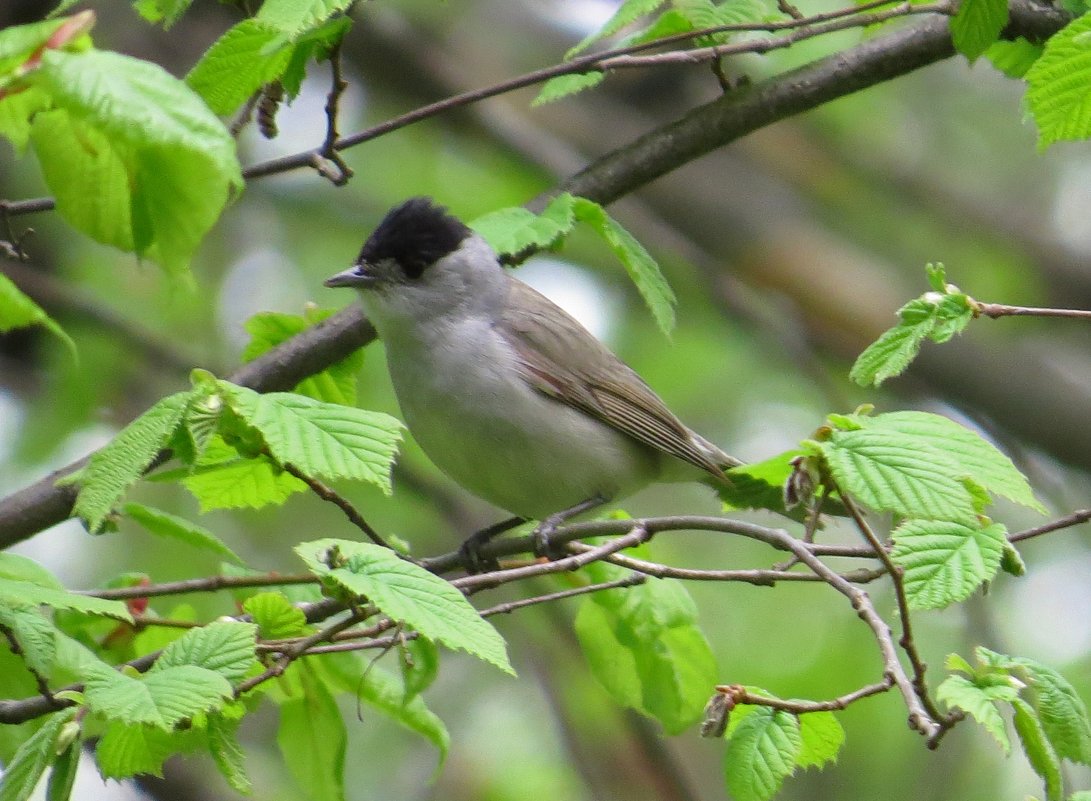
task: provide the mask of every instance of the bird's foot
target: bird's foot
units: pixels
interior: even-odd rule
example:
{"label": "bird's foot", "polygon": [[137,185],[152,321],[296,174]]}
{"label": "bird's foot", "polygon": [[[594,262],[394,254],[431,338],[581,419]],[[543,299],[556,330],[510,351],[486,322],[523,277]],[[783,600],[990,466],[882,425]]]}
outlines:
{"label": "bird's foot", "polygon": [[553,543],[553,537],[559,527],[566,522],[581,514],[604,504],[607,500],[599,494],[579,503],[574,506],[551,515],[541,521],[532,534],[533,551],[535,556],[554,561],[568,555],[563,543]]}
{"label": "bird's foot", "polygon": [[470,574],[488,572],[499,569],[499,564],[496,556],[483,554],[482,549],[486,544],[499,535],[512,529],[525,522],[525,518],[519,517],[513,517],[487,527],[476,532],[466,539],[459,547],[459,556],[462,564]]}

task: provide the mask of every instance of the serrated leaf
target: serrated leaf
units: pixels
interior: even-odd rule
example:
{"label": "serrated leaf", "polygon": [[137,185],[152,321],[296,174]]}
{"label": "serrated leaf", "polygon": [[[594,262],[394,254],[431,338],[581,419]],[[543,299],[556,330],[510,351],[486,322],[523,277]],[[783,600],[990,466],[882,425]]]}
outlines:
{"label": "serrated leaf", "polygon": [[238,458],[228,462],[198,468],[193,473],[182,478],[182,483],[198,501],[202,513],[217,509],[246,508],[261,508],[270,504],[279,505],[293,494],[307,489],[307,485],[297,478],[285,472],[266,458],[255,459]]}
{"label": "serrated leaf", "polygon": [[329,479],[344,478],[368,481],[378,486],[387,494],[391,493],[390,470],[401,436],[402,423],[388,415],[335,404],[324,403],[292,393],[270,393],[262,395],[246,388],[220,381],[221,386],[233,410],[245,421],[259,431],[273,457],[281,464],[290,464],[310,476]]}
{"label": "serrated leaf", "polygon": [[153,534],[182,542],[193,547],[209,552],[236,564],[243,564],[242,559],[211,531],[184,518],[131,501],[122,507],[123,514],[139,523],[147,530]]}
{"label": "serrated leaf", "polygon": [[995,703],[996,699],[977,686],[967,677],[960,675],[950,675],[940,684],[936,691],[936,698],[951,708],[961,709],[973,717],[994,738],[1006,755],[1010,754],[1011,744],[1003,719]]}
{"label": "serrated leaf", "polygon": [[[599,593],[585,600],[577,614],[575,629],[583,652],[595,677],[619,704],[633,708],[659,720],[668,732],[677,734],[701,718],[710,686],[716,684],[716,663],[707,641],[696,623],[696,609],[688,593],[680,583],[669,580],[650,579],[642,585]],[[596,564],[587,571],[591,580],[600,581],[613,572]]]}
{"label": "serrated leaf", "polygon": [[254,650],[257,626],[249,623],[217,621],[198,628],[191,629],[167,646],[147,674],[149,678],[155,673],[172,669],[178,666],[197,666],[216,673],[233,683],[243,679],[255,662]]}
{"label": "serrated leaf", "polygon": [[1091,135],[1091,51],[1087,39],[1091,29],[1091,15],[1082,15],[1048,38],[1042,55],[1026,73],[1028,88],[1026,94],[1027,107],[1038,128],[1038,148],[1042,151],[1052,143],[1063,140],[1082,140]]}
{"label": "serrated leaf", "polygon": [[265,0],[255,17],[258,21],[276,28],[288,37],[295,37],[309,29],[317,28],[334,14],[345,11],[354,0]]}
{"label": "serrated leaf", "polygon": [[125,603],[118,601],[102,599],[41,586],[28,582],[0,578],[0,602],[19,607],[43,605],[58,609],[69,609],[88,614],[105,616],[131,623],[132,617]]}
{"label": "serrated leaf", "polygon": [[[301,332],[332,315],[335,310],[313,310],[304,316],[269,312],[252,315],[244,324],[244,328],[251,337],[241,357],[244,362],[249,362]],[[356,350],[350,355],[320,372],[301,381],[292,391],[320,401],[352,406],[356,405],[358,376],[364,359],[363,350]]]}
{"label": "serrated leaf", "polygon": [[572,207],[576,219],[587,224],[600,235],[622,263],[652,314],[661,331],[668,335],[673,328],[675,320],[674,310],[675,296],[656,262],[641,244],[599,205],[585,198],[575,196]]}
{"label": "serrated leaf", "polygon": [[[505,642],[493,626],[483,619],[461,592],[441,578],[401,558],[392,551],[373,544],[333,539],[324,539],[297,545],[295,551],[316,575],[331,579],[352,593],[365,596],[388,616],[405,623],[427,637],[454,649],[464,650],[514,676],[507,654]],[[331,567],[325,564],[332,549],[340,555],[339,566]]]}
{"label": "serrated leaf", "polygon": [[1010,78],[1023,79],[1028,71],[1037,61],[1044,51],[1044,45],[1029,42],[1026,38],[1020,37],[1010,41],[1004,40],[995,41],[984,53],[995,68]]}
{"label": "serrated leaf", "polygon": [[286,596],[279,592],[261,592],[247,598],[243,605],[244,611],[251,616],[258,627],[261,639],[284,639],[300,635],[306,627],[306,618],[302,610],[291,603]]}
{"label": "serrated leaf", "polygon": [[522,207],[510,207],[492,212],[473,220],[469,225],[479,234],[500,254],[515,254],[529,248],[541,249],[552,247],[559,239],[570,231],[572,226],[571,220],[565,225],[564,221],[543,215],[539,216]]}
{"label": "serrated leaf", "polygon": [[760,707],[740,722],[728,740],[724,761],[727,789],[735,801],[766,801],[776,793],[785,778],[793,773],[802,745],[799,720],[793,715],[784,711]]}
{"label": "serrated leaf", "polygon": [[171,733],[151,725],[129,724],[113,720],[107,723],[104,731],[96,746],[95,757],[102,779],[124,779],[140,774],[162,776],[162,765],[174,751]]}
{"label": "serrated leaf", "polygon": [[947,453],[898,431],[879,429],[863,429],[848,431],[834,431],[829,440],[819,445],[839,488],[873,509],[928,520],[951,520],[974,526],[978,520],[972,496],[961,477],[961,469]]}
{"label": "serrated leaf", "polygon": [[127,490],[143,473],[170,439],[182,418],[191,393],[177,393],[161,400],[127,426],[106,446],[94,453],[80,477],[81,488],[73,508],[73,513],[84,519],[92,532],[99,531],[117,503]]}
{"label": "serrated leaf", "polygon": [[0,578],[24,581],[41,586],[63,591],[64,586],[51,572],[37,562],[25,556],[17,554],[0,552]]}
{"label": "serrated leaf", "polygon": [[1019,698],[1012,701],[1014,727],[1019,737],[1028,760],[1035,771],[1044,780],[1047,798],[1051,801],[1059,801],[1063,797],[1060,761],[1047,737],[1035,711],[1031,705]]}
{"label": "serrated leaf", "polygon": [[[233,139],[196,93],[157,65],[113,52],[90,50],[77,53],[49,50],[42,55],[41,67],[32,74],[34,84],[50,94],[57,109],[35,115],[31,135],[49,186],[56,196],[58,211],[73,225],[96,240],[150,257],[175,274],[182,274],[199,242],[218,217],[230,196],[243,185]],[[103,199],[101,208],[87,198]],[[76,146],[66,150],[66,142]]]}
{"label": "serrated leaf", "polygon": [[341,714],[329,689],[310,667],[307,659],[293,664],[293,670],[298,678],[301,693],[279,704],[280,723],[277,733],[277,742],[284,760],[298,785],[306,790],[307,796],[315,801],[344,801],[344,766],[347,736]]}
{"label": "serrated leaf", "polygon": [[800,738],[801,742],[796,761],[798,767],[822,767],[829,762],[836,762],[837,756],[845,740],[845,731],[833,712],[824,711],[799,715]]}
{"label": "serrated leaf", "polygon": [[616,33],[641,17],[651,13],[663,5],[666,0],[625,0],[617,9],[608,21],[597,31],[589,35],[565,53],[565,60],[570,59],[593,43]]}
{"label": "serrated leaf", "polygon": [[[57,337],[74,353],[76,349],[75,343],[67,333],[42,309],[32,300],[20,291],[16,285],[6,276],[0,273],[0,334],[15,329],[35,325],[41,325]],[[0,121],[0,133],[4,124]],[[4,103],[0,103],[2,109]]]}
{"label": "serrated leaf", "polygon": [[991,492],[1043,513],[1047,510],[1034,495],[1028,480],[1005,454],[977,433],[942,415],[913,411],[901,411],[859,418],[865,428],[896,431],[941,450],[958,465],[964,475]]}
{"label": "serrated leaf", "polygon": [[599,70],[593,70],[583,73],[578,73],[556,76],[545,83],[531,103],[532,108],[557,101],[568,96],[574,95],[597,86],[603,82],[606,76],[606,72]]}
{"label": "serrated leaf", "polygon": [[961,0],[957,14],[951,18],[949,25],[953,43],[956,49],[972,63],[988,49],[990,45],[996,42],[1008,19],[1008,9],[1006,0]]}
{"label": "serrated leaf", "polygon": [[292,53],[292,47],[285,44],[278,47],[276,43],[283,41],[283,32],[259,19],[247,18],[228,29],[205,53],[185,78],[186,83],[203,98],[214,113],[222,115],[232,114],[261,87],[279,78],[288,66]]}
{"label": "serrated leaf", "polygon": [[58,757],[54,746],[61,728],[75,716],[75,710],[64,710],[47,717],[43,726],[20,746],[10,761],[5,765],[0,783],[0,801],[24,801],[29,798],[45,770]]}
{"label": "serrated leaf", "polygon": [[245,769],[245,756],[236,736],[240,721],[226,721],[219,715],[210,715],[207,723],[208,747],[216,765],[233,790],[246,796],[252,792],[252,784]]}
{"label": "serrated leaf", "polygon": [[205,668],[187,664],[151,671],[140,679],[134,678],[112,670],[97,670],[85,681],[85,694],[88,708],[110,719],[130,724],[149,724],[167,731],[179,722],[201,712],[217,709],[233,695],[231,685],[224,676]]}
{"label": "serrated leaf", "polygon": [[1069,682],[1057,671],[1030,659],[1016,657],[1012,661],[1025,670],[1030,680],[1029,692],[1043,730],[1058,756],[1082,764],[1091,764],[1091,726],[1086,705]]}
{"label": "serrated leaf", "polygon": [[57,629],[33,606],[13,606],[6,602],[0,602],[0,627],[6,629],[19,645],[20,655],[28,668],[46,679],[51,677],[55,658]]}
{"label": "serrated leaf", "polygon": [[903,323],[885,332],[859,355],[852,367],[849,374],[850,379],[861,386],[879,386],[887,379],[901,374],[919,353],[921,345],[928,335],[928,325],[911,325]]}
{"label": "serrated leaf", "polygon": [[946,521],[913,520],[902,524],[892,534],[895,544],[890,558],[904,570],[903,582],[910,607],[914,609],[937,609],[966,599],[984,582],[992,579],[999,568],[1006,540],[1006,529],[1000,524],[977,527]]}

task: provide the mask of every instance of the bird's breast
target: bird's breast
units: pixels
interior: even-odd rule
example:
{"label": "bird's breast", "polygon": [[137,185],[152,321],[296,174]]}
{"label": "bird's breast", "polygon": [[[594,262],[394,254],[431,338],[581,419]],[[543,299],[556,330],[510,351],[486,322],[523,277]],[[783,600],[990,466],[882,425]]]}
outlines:
{"label": "bird's breast", "polygon": [[620,498],[655,479],[661,460],[653,451],[596,419],[535,390],[519,375],[517,357],[502,335],[485,320],[470,320],[432,330],[428,337],[399,340],[393,336],[386,344],[391,376],[405,420],[414,438],[436,465],[466,489],[513,514],[540,519],[592,497]]}

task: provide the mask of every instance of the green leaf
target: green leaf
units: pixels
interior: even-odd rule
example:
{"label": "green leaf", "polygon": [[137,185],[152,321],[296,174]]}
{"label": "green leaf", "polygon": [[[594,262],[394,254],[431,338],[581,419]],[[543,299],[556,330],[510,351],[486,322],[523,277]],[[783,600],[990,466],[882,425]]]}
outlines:
{"label": "green leaf", "polygon": [[1042,151],[1052,143],[1063,140],[1082,140],[1091,135],[1091,47],[1087,41],[1091,26],[1091,15],[1082,15],[1049,38],[1041,56],[1026,73],[1028,87],[1026,95],[1027,107],[1038,128],[1038,147]]}
{"label": "green leaf", "polygon": [[281,464],[290,464],[310,476],[318,478],[345,478],[369,481],[378,486],[387,494],[391,493],[390,470],[401,435],[402,424],[388,415],[335,404],[324,403],[292,393],[271,393],[263,395],[221,380],[220,384],[232,409],[245,421],[259,431],[273,457]]}
{"label": "green leaf", "polygon": [[47,767],[53,763],[57,757],[55,746],[60,729],[75,716],[75,709],[58,712],[47,717],[43,726],[20,746],[9,763],[5,765],[0,783],[0,801],[27,801]]}
{"label": "green leaf", "polygon": [[584,73],[576,73],[557,76],[549,80],[543,85],[538,94],[531,103],[531,107],[538,107],[584,91],[595,87],[602,83],[606,76],[604,71],[592,70]]}
{"label": "green leaf", "polygon": [[[1001,715],[995,703],[998,699],[996,691],[989,692],[978,686],[969,678],[959,675],[949,675],[939,686],[936,691],[936,698],[951,708],[961,709],[973,717],[994,738],[1006,755],[1010,754],[1011,744]],[[1009,687],[1011,697],[1015,697],[1015,690]]]}
{"label": "green leaf", "polygon": [[892,534],[895,544],[890,558],[904,569],[904,586],[910,607],[916,609],[937,609],[966,599],[984,582],[992,579],[999,568],[1006,540],[1006,528],[998,523],[983,527],[969,526],[946,521],[911,520],[898,527]]}
{"label": "green leaf", "polygon": [[136,0],[133,4],[135,9],[145,20],[154,24],[161,23],[165,29],[169,29],[181,17],[194,0]]}
{"label": "green leaf", "polygon": [[956,49],[965,56],[971,63],[984,53],[996,41],[1008,20],[1008,9],[1006,0],[961,0],[957,14],[949,21],[951,36]]}
{"label": "green leaf", "polygon": [[1014,727],[1019,737],[1028,760],[1035,771],[1044,780],[1047,797],[1050,801],[1059,801],[1063,797],[1060,761],[1045,732],[1033,707],[1021,699],[1017,698],[1012,701]]}
{"label": "green leaf", "polygon": [[[576,617],[575,628],[582,650],[594,676],[618,703],[658,719],[669,733],[679,733],[701,718],[710,687],[716,683],[716,664],[707,641],[696,623],[696,608],[684,586],[673,580],[650,579],[639,586],[597,593],[583,602]],[[617,575],[594,565],[588,572],[591,580],[600,581]]]}
{"label": "green leaf", "polygon": [[49,187],[56,197],[58,211],[75,227],[97,240],[150,257],[175,274],[182,274],[199,242],[215,222],[230,196],[243,185],[233,138],[194,91],[155,64],[115,53],[91,50],[77,53],[49,50],[42,55],[42,66],[32,74],[34,84],[50,94],[57,109],[35,115],[31,134]]}
{"label": "green leaf", "polygon": [[1068,681],[1058,672],[1031,659],[1016,657],[1012,662],[1024,670],[1029,680],[1028,691],[1044,732],[1059,757],[1083,764],[1091,764],[1091,726],[1086,705]]}
{"label": "green leaf", "polygon": [[82,752],[81,742],[77,739],[69,744],[57,758],[48,780],[46,797],[47,801],[69,801],[74,785]]}
{"label": "green leaf", "polygon": [[286,596],[279,592],[262,592],[249,597],[243,604],[244,611],[251,616],[258,627],[261,639],[284,639],[301,635],[306,627],[306,618],[302,610],[291,603]]}
{"label": "green leaf", "polygon": [[[241,357],[244,362],[249,362],[333,314],[335,310],[313,310],[304,316],[267,312],[255,314],[245,322],[244,327],[251,338]],[[352,406],[356,405],[358,377],[364,358],[363,350],[356,350],[352,354],[322,371],[305,379],[296,386],[293,391],[320,401]]]}
{"label": "green leaf", "polygon": [[568,51],[565,55],[565,59],[570,59],[596,41],[611,36],[641,17],[651,13],[663,5],[666,0],[625,0],[617,9],[603,27],[588,36]]}
{"label": "green leaf", "polygon": [[901,374],[919,353],[921,345],[927,337],[928,327],[921,325],[899,325],[886,331],[860,354],[849,373],[850,380],[862,386],[879,386],[887,379]]}
{"label": "green leaf", "polygon": [[1023,79],[1028,71],[1037,61],[1044,51],[1044,45],[1029,42],[1026,38],[1019,37],[1013,40],[1000,40],[993,43],[985,52],[985,57],[989,59],[995,68],[1010,78]]}
{"label": "green leaf", "polygon": [[28,668],[46,679],[51,678],[56,652],[56,641],[57,629],[34,606],[10,606],[6,603],[0,603],[0,627],[6,629],[19,645],[20,655]]}
{"label": "green leaf", "polygon": [[252,791],[252,784],[245,768],[245,756],[236,736],[240,721],[226,721],[219,714],[209,715],[207,729],[209,750],[218,768],[231,787],[240,794],[249,795]]}
{"label": "green leaf", "polygon": [[152,775],[161,777],[163,763],[175,750],[172,734],[154,726],[125,723],[112,719],[106,725],[102,736],[97,743],[95,757],[102,779],[124,779],[140,774]]}
{"label": "green leaf", "polygon": [[281,703],[277,742],[284,760],[299,786],[306,790],[307,797],[316,801],[344,801],[344,769],[347,735],[341,714],[328,688],[310,667],[306,659],[292,665],[301,689],[300,694]]}
{"label": "green leaf", "polygon": [[900,411],[869,417],[857,416],[864,428],[895,431],[932,446],[954,461],[962,474],[989,491],[1045,514],[1046,509],[1035,496],[1028,480],[1005,454],[977,433],[941,415],[915,411]]}
{"label": "green leaf", "polygon": [[[323,539],[297,545],[294,550],[317,576],[331,579],[351,593],[365,596],[391,618],[405,623],[427,637],[454,649],[464,650],[514,676],[503,639],[492,625],[483,619],[461,592],[441,578],[401,558],[394,552],[373,544],[333,539]],[[326,562],[334,552],[339,555],[332,568]]]}
{"label": "green leaf", "polygon": [[513,207],[496,210],[471,221],[470,226],[478,233],[500,254],[517,254],[530,248],[539,249],[551,248],[565,235],[571,231],[574,221],[571,211],[571,195],[564,194],[553,199],[540,216],[520,207]]}
{"label": "green leaf", "polygon": [[334,14],[345,11],[354,0],[265,0],[255,17],[258,21],[275,28],[288,37],[295,37],[304,32],[318,27]]}
{"label": "green leaf", "polygon": [[827,762],[836,762],[837,756],[845,740],[845,731],[833,712],[823,711],[798,716],[801,743],[795,766],[806,768],[813,767],[822,768]]}
{"label": "green leaf", "polygon": [[828,440],[819,446],[838,485],[842,490],[877,511],[889,511],[909,517],[938,520],[954,520],[971,526],[978,522],[973,497],[961,476],[962,472],[956,461],[945,452],[898,431],[880,428],[833,432]]}
{"label": "green leaf", "polygon": [[64,586],[55,576],[44,567],[30,558],[17,554],[0,552],[0,578],[24,581],[41,586],[63,591]]}
{"label": "green leaf", "polygon": [[102,599],[55,589],[23,581],[0,578],[0,602],[17,607],[26,607],[43,605],[58,609],[69,609],[88,614],[105,616],[132,623],[132,617],[125,603],[119,601]]}
{"label": "green leaf", "polygon": [[182,478],[182,483],[197,499],[202,513],[217,509],[244,508],[261,508],[270,504],[279,505],[293,494],[307,489],[306,483],[285,472],[266,457],[254,459],[237,458],[230,461],[198,468],[191,474]]}
{"label": "green leaf", "polygon": [[725,775],[728,790],[734,801],[765,801],[775,794],[785,778],[793,773],[802,748],[799,720],[793,715],[784,711],[761,707],[741,720],[729,738],[724,759]]}
{"label": "green leaf", "polygon": [[196,666],[218,674],[231,682],[241,681],[255,663],[254,651],[257,626],[251,623],[218,621],[188,631],[180,638],[167,645],[147,675],[149,679],[153,674],[183,666]]}
{"label": "green leaf", "polygon": [[[75,343],[61,327],[33,301],[19,290],[17,286],[6,276],[0,273],[0,334],[18,328],[36,325],[41,325],[61,340],[74,354],[76,350]],[[0,131],[2,131],[2,122],[0,122]],[[0,102],[0,110],[4,107]]]}
{"label": "green leaf", "polygon": [[20,91],[0,97],[0,136],[6,137],[12,144],[17,156],[23,156],[30,139],[33,118],[36,114],[49,108],[51,103],[48,93],[33,87],[28,87]]}
{"label": "green leaf", "polygon": [[438,674],[439,662],[439,652],[437,646],[426,637],[419,636],[403,645],[400,662],[404,691],[403,703],[415,697],[431,686]]}
{"label": "green leaf", "polygon": [[242,559],[211,531],[184,518],[131,501],[122,507],[123,514],[139,523],[152,534],[179,541],[191,546],[211,553],[236,564],[243,564]]}
{"label": "green leaf", "polygon": [[282,31],[258,19],[250,18],[241,21],[226,31],[205,53],[185,78],[187,84],[200,95],[214,112],[221,115],[232,114],[261,87],[277,79],[284,73],[292,54],[292,46],[274,46],[284,40]]}
{"label": "green leaf", "polygon": [[168,731],[181,721],[199,713],[217,709],[233,695],[231,685],[223,676],[211,670],[193,665],[180,665],[151,671],[139,680],[110,669],[95,669],[84,683],[87,707],[109,719],[131,724],[149,724]]}
{"label": "green leaf", "polygon": [[675,320],[674,311],[675,296],[655,261],[639,242],[617,222],[611,218],[601,206],[585,198],[577,197],[573,199],[573,209],[576,219],[587,224],[600,235],[625,267],[631,279],[649,308],[661,331],[667,334],[673,329]]}
{"label": "green leaf", "polygon": [[941,344],[963,330],[974,317],[970,296],[945,283],[942,265],[930,265],[926,267],[931,284],[941,287],[907,303],[898,312],[900,323],[882,335],[859,356],[850,372],[850,379],[863,386],[878,386],[886,379],[901,373],[916,356],[925,338]]}
{"label": "green leaf", "polygon": [[[323,655],[322,669],[332,677],[338,688],[357,697],[408,730],[423,737],[434,745],[440,753],[440,766],[445,761],[449,748],[449,734],[442,720],[429,709],[420,695],[409,695],[407,687],[394,675],[377,665],[363,662],[356,654]],[[419,637],[415,642],[423,641]]]}
{"label": "green leaf", "polygon": [[143,474],[172,436],[181,421],[191,393],[177,393],[161,400],[127,426],[106,446],[94,453],[80,477],[81,488],[73,509],[74,514],[84,519],[91,532],[101,531],[104,523],[126,490]]}

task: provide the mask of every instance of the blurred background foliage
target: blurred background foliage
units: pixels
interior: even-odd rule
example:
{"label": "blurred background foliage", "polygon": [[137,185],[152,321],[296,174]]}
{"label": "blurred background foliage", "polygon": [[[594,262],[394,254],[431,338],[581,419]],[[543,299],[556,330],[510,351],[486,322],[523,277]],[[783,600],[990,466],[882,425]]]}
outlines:
{"label": "blurred background foliage", "polygon": [[[922,360],[880,392],[859,390],[846,379],[850,362],[910,298],[925,290],[924,262],[944,261],[950,279],[982,301],[1091,308],[1091,152],[1085,142],[1036,153],[1032,127],[1021,122],[1021,84],[958,57],[760,131],[650,184],[610,209],[659,258],[678,296],[679,325],[670,341],[659,334],[618,264],[589,237],[574,236],[562,252],[534,259],[518,272],[578,315],[651,383],[687,422],[742,459],[761,460],[809,435],[830,411],[847,412],[860,403],[943,412],[984,431],[1010,453],[1057,514],[1087,505],[1091,459],[1091,331],[1078,322],[1013,319],[977,322],[957,343],[927,347]],[[15,219],[16,232],[30,224],[32,264],[1,266],[77,340],[78,361],[49,335],[33,330],[0,337],[0,494],[6,494],[104,443],[123,424],[165,394],[185,387],[192,365],[227,374],[246,342],[242,321],[257,311],[342,306],[348,298],[322,288],[321,279],[347,266],[386,208],[409,195],[431,194],[466,219],[535,197],[592,160],[721,92],[707,68],[674,68],[612,76],[596,91],[533,109],[531,88],[419,124],[345,152],[356,178],[339,189],[307,170],[253,181],[226,213],[194,259],[195,286],[172,285],[157,268],[77,236],[53,213]],[[522,680],[515,682],[459,654],[449,654],[427,700],[452,730],[451,758],[438,776],[431,746],[372,713],[349,710],[349,798],[526,799],[721,798],[721,746],[690,733],[667,740],[649,723],[614,707],[583,666],[571,632],[571,606],[529,608],[499,622]],[[344,53],[349,80],[340,130],[351,132],[459,90],[482,86],[551,62],[613,11],[607,0],[388,0],[360,5]],[[724,681],[760,685],[783,697],[826,698],[879,678],[880,663],[869,634],[841,598],[823,584],[785,584],[772,589],[730,584],[692,585]],[[943,655],[978,644],[1051,663],[1091,698],[1091,541],[1086,525],[1026,543],[1027,577],[1003,576],[984,598],[917,618],[918,640],[938,682]],[[891,693],[856,704],[841,715],[849,737],[838,766],[789,779],[783,799],[1018,799],[1041,788],[1021,758],[1004,759],[982,729],[960,725],[933,754],[907,729],[900,699]],[[399,461],[392,500],[367,487],[341,486],[378,528],[406,538],[418,554],[440,553],[498,515],[442,478],[410,441]],[[137,568],[161,581],[213,573],[217,564],[129,527],[94,540],[71,520],[18,547],[79,588]],[[257,569],[298,570],[289,546],[303,539],[345,535],[341,513],[309,496],[295,496],[282,508],[205,515],[202,520]],[[204,1],[167,33],[143,24],[125,3],[97,3],[96,44],[155,61],[180,76],[236,17],[228,7]],[[313,147],[322,140],[328,75],[319,66],[279,119],[281,136],[267,143],[250,127],[239,140],[243,165]],[[706,533],[665,535],[652,545],[662,562],[698,566],[766,566],[782,557],[755,543]],[[258,798],[302,798],[277,759],[271,723],[257,714],[241,731]],[[822,38],[773,55],[732,60],[729,73],[755,81],[876,34],[871,30]],[[206,765],[174,760],[165,779],[111,792],[212,799],[233,795]],[[716,513],[713,497],[697,487],[648,490],[624,506],[632,514]],[[0,148],[0,197],[18,199],[45,194],[37,164]],[[364,357],[361,406],[397,413],[378,344]],[[174,486],[146,485],[136,495],[167,510],[194,516],[196,503]],[[10,0],[0,5],[0,26],[40,19],[50,3]],[[1005,506],[997,514],[1013,531],[1042,522],[1032,513]],[[201,615],[219,614],[223,599],[195,598]],[[84,775],[83,798],[103,798],[97,778]],[[893,620],[893,600],[876,587],[878,609]],[[837,6],[807,0],[804,13]]]}

